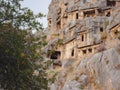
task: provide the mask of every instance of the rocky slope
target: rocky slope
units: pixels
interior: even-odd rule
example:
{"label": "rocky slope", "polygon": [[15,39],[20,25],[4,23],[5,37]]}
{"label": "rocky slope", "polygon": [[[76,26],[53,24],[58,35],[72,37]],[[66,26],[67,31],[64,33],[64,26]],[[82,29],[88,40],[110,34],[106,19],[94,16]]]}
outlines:
{"label": "rocky slope", "polygon": [[75,62],[69,63],[71,62],[68,62],[66,63],[70,65],[64,66],[64,68],[58,74],[57,78],[54,84],[51,85],[51,90],[120,90],[120,49],[116,48],[112,48],[107,50],[96,54],[90,58],[86,58],[80,62],[79,61],[76,65]]}
{"label": "rocky slope", "polygon": [[[74,28],[75,34],[72,36],[74,36],[78,35],[75,33],[82,31],[82,29],[89,30],[94,29],[97,31],[98,26],[95,26],[96,22],[98,22],[104,24],[102,26],[106,33],[107,31],[107,37],[108,37],[105,43],[103,41],[105,49],[98,51],[94,54],[87,57],[87,56],[81,59],[82,58],[72,58],[65,60],[61,60],[62,64],[62,67],[58,67],[54,70],[56,74],[55,81],[50,86],[51,90],[120,90],[120,40],[116,38],[111,39],[110,33],[111,28],[115,27],[115,26],[120,24],[120,9],[119,5],[116,7],[110,6],[112,7],[106,6],[105,2],[108,1],[115,1],[115,0],[52,0],[50,6],[49,5],[48,22],[49,24],[48,37],[47,36],[49,46],[53,45],[54,40],[55,40],[60,37],[52,37],[55,32],[59,33],[59,35],[63,35],[62,34],[66,36],[69,30],[73,27],[76,27]],[[73,19],[67,18],[67,22],[62,23],[62,22],[57,23],[57,21],[62,20],[60,19],[64,17],[64,15],[68,14],[68,17],[70,17],[69,13],[70,14],[74,11],[78,11],[77,13],[81,10],[85,10],[85,12],[89,9],[94,8],[98,10],[100,14],[97,13],[94,17],[94,15],[89,17],[85,15],[82,19],[80,18],[76,20],[73,20],[74,14],[72,18]],[[95,36],[97,41],[100,43],[101,39],[102,38],[98,36],[102,33],[98,34],[92,33],[91,37]],[[69,34],[67,37],[63,37],[63,41],[68,38],[70,39]],[[61,24],[61,28],[58,29],[57,24]],[[64,47],[62,47],[63,50],[60,49],[59,51],[65,51]],[[72,46],[74,47],[77,48],[77,44],[76,46]],[[77,54],[78,56],[78,52],[74,54],[76,55]],[[52,48],[47,47],[51,50]],[[119,0],[116,0],[118,2],[120,2]],[[63,58],[64,56],[66,54],[63,54]],[[110,9],[110,13],[108,13],[109,11]],[[117,31],[120,31],[120,27],[119,30]],[[108,4],[111,5],[111,3]],[[63,33],[60,32],[64,31],[63,32]],[[69,54],[69,49],[68,52]]]}

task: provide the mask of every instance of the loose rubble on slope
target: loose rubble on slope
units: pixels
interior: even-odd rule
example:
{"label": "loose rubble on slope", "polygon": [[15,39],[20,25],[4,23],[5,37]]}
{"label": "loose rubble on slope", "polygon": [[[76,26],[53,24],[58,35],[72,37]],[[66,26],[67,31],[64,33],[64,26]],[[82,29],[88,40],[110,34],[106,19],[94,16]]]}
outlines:
{"label": "loose rubble on slope", "polygon": [[56,79],[52,84],[51,86],[51,90],[120,90],[120,85],[119,87],[120,81],[120,0],[52,0],[50,5],[49,7],[48,20],[48,24],[47,37],[48,45],[44,47],[45,51],[47,52],[47,56],[46,57],[53,60],[54,62],[53,64],[55,72],[57,72]]}

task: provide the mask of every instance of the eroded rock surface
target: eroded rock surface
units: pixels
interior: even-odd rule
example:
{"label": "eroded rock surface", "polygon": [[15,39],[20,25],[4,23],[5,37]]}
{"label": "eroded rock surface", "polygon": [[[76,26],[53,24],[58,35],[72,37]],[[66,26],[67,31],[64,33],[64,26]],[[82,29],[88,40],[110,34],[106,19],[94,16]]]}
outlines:
{"label": "eroded rock surface", "polygon": [[[58,63],[53,63],[55,67],[54,66],[54,70],[56,70],[58,74],[57,74],[55,82],[51,85],[51,90],[120,90],[120,0],[52,0],[50,6],[49,5],[48,20],[48,30],[47,37],[48,45],[44,48],[47,53],[47,58],[49,58],[53,60]],[[55,60],[60,60],[58,61],[60,62],[56,61]]]}
{"label": "eroded rock surface", "polygon": [[[110,49],[100,53],[95,54],[94,56],[89,59],[83,60],[77,65],[79,66],[74,66],[74,68],[71,73],[71,74],[65,69],[60,72],[59,71],[59,75],[62,77],[58,77],[56,80],[56,82],[58,82],[55,87],[57,86],[57,88],[53,90],[120,90],[120,55],[116,49],[114,48],[112,48]],[[67,75],[61,75],[63,72]],[[72,78],[70,78],[70,75],[72,76]],[[61,82],[61,84],[57,84],[60,82]],[[70,79],[66,80],[68,78]],[[62,80],[63,79],[65,80]]]}

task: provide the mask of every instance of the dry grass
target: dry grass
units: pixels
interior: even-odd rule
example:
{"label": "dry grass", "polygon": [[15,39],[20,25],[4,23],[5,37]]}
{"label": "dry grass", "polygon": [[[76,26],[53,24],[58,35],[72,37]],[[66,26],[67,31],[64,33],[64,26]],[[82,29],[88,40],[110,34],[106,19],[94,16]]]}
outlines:
{"label": "dry grass", "polygon": [[106,40],[108,35],[106,34],[108,33],[104,32],[101,34],[101,39],[102,41]]}

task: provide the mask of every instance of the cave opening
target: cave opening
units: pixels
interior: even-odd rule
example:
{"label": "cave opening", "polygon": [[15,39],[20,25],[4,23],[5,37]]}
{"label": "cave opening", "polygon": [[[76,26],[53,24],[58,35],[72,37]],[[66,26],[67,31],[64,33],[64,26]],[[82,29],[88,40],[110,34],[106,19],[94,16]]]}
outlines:
{"label": "cave opening", "polygon": [[50,59],[59,59],[61,55],[61,52],[59,51],[55,51],[51,54]]}
{"label": "cave opening", "polygon": [[108,0],[107,1],[107,6],[115,6],[116,5],[116,1]]}

